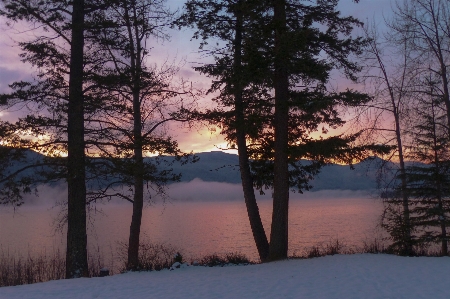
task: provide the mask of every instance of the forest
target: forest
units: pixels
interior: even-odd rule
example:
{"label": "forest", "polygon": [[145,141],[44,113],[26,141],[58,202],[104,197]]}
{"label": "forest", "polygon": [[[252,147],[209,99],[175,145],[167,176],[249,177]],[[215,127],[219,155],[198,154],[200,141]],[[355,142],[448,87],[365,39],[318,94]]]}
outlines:
{"label": "forest", "polygon": [[[306,192],[312,188],[311,182],[325,166],[334,163],[350,165],[376,157],[384,159],[377,173],[378,195],[384,206],[382,225],[389,235],[389,253],[412,257],[437,244],[441,256],[449,255],[447,229],[450,224],[450,97],[447,65],[450,61],[450,3],[443,0],[393,0],[391,17],[383,19],[384,25],[340,14],[337,0],[187,0],[181,10],[172,10],[165,0],[0,0],[0,14],[2,25],[28,32],[15,46],[22,61],[31,65],[29,81],[7,82],[9,89],[0,95],[0,111],[18,113],[15,121],[0,120],[0,206],[18,208],[27,203],[23,195],[35,192],[38,185],[64,182],[68,189],[66,205],[67,250],[65,256],[65,278],[87,277],[89,273],[87,246],[87,211],[98,203],[117,198],[130,202],[133,210],[127,247],[127,270],[138,270],[143,209],[150,189],[163,197],[169,184],[180,180],[180,174],[172,170],[174,165],[196,163],[198,158],[193,151],[183,151],[169,129],[173,123],[186,128],[206,127],[223,135],[230,149],[237,149],[243,197],[255,245],[262,263],[288,259],[288,239],[289,191]],[[179,74],[181,66],[175,62],[155,60],[152,54],[153,45],[169,40],[171,30],[185,30],[199,46],[198,50],[206,59],[191,67],[210,84],[204,89]],[[265,233],[256,197],[266,192],[272,194],[273,208],[270,233]],[[18,169],[13,164],[26,160],[31,150],[45,156]],[[332,85],[337,75],[353,83],[354,88]],[[360,0],[351,5],[363,6],[365,1]]]}

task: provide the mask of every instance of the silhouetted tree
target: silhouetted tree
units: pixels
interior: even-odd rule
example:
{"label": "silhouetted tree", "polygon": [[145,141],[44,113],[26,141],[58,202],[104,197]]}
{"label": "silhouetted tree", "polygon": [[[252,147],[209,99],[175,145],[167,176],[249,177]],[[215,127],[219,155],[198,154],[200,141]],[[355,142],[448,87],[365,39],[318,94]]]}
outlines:
{"label": "silhouetted tree", "polygon": [[[95,12],[106,8],[111,2],[94,0],[86,1],[82,0],[66,1],[61,0],[45,1],[3,0],[0,14],[13,22],[26,21],[36,34],[34,39],[18,43],[23,52],[21,56],[23,60],[30,63],[38,69],[37,80],[33,82],[16,82],[9,86],[14,90],[11,94],[1,97],[10,105],[27,103],[29,114],[14,124],[16,131],[36,137],[31,141],[23,139],[21,145],[55,156],[67,152],[67,160],[57,162],[60,171],[59,178],[64,178],[68,185],[66,278],[88,276],[86,222],[85,143],[85,116],[96,109],[95,101],[87,101],[89,90],[89,84],[86,78],[95,69],[95,65],[103,64],[93,50],[88,60],[87,53],[92,49],[91,45],[85,43],[85,31],[94,24]],[[88,70],[85,65],[91,65]]]}
{"label": "silhouetted tree", "polygon": [[202,37],[202,44],[206,44],[208,39],[217,38],[224,40],[228,43],[224,49],[211,50],[211,54],[215,57],[215,63],[196,68],[196,70],[216,78],[209,92],[219,91],[220,95],[215,99],[221,107],[210,111],[207,116],[202,116],[221,127],[229,142],[237,145],[241,178],[245,202],[253,235],[261,261],[267,260],[269,252],[269,243],[261,219],[253,187],[253,179],[250,167],[247,139],[259,134],[258,128],[250,125],[252,121],[258,120],[261,108],[258,96],[265,97],[264,92],[254,81],[252,69],[245,60],[251,58],[248,52],[257,46],[248,41],[254,25],[256,25],[252,19],[258,8],[258,1],[218,1],[212,0],[210,1],[187,1],[184,14],[176,23],[180,26],[194,26],[198,29],[194,34],[194,38]]}
{"label": "silhouetted tree", "polygon": [[398,42],[401,47],[406,37],[406,42],[411,50],[411,56],[416,59],[415,65],[418,70],[427,74],[430,70],[438,76],[439,80],[438,85],[442,100],[446,108],[447,121],[446,125],[448,134],[450,137],[450,97],[448,71],[448,62],[450,58],[450,54],[448,50],[450,46],[450,27],[449,23],[450,13],[450,6],[448,1],[438,0],[404,0],[396,2],[394,9],[394,18],[389,22],[390,34],[390,41],[393,43]]}
{"label": "silhouetted tree", "polygon": [[411,212],[415,233],[415,243],[419,246],[427,246],[431,243],[441,243],[441,255],[448,255],[448,243],[447,228],[450,223],[448,215],[450,211],[450,162],[449,141],[446,128],[446,110],[444,101],[437,87],[439,80],[436,76],[430,76],[423,84],[429,87],[429,92],[418,99],[415,114],[416,123],[410,133],[412,137],[412,143],[409,156],[412,160],[422,162],[408,167],[405,176],[407,182],[409,195],[413,202]]}
{"label": "silhouetted tree", "polygon": [[[376,150],[374,146],[355,146],[357,136],[334,136],[317,140],[310,137],[311,133],[317,131],[322,124],[335,128],[344,124],[337,111],[338,106],[355,106],[369,100],[366,95],[351,91],[329,92],[326,86],[331,69],[340,68],[352,78],[358,67],[348,59],[350,54],[359,52],[364,43],[363,39],[341,38],[349,35],[353,27],[361,24],[353,18],[342,18],[335,9],[336,3],[320,2],[316,5],[287,1],[236,1],[232,2],[212,1],[188,1],[183,22],[195,25],[198,30],[193,36],[204,40],[203,46],[210,37],[220,39],[217,47],[208,51],[216,61],[212,64],[206,64],[195,69],[214,78],[211,91],[217,91],[221,94],[215,99],[221,107],[203,116],[220,126],[231,144],[237,144],[240,156],[240,166],[245,198],[253,232],[261,259],[265,260],[267,256],[266,237],[257,232],[260,220],[257,205],[248,205],[254,195],[248,186],[250,182],[261,190],[272,186],[274,190],[274,204],[270,248],[270,259],[278,259],[287,257],[287,218],[290,187],[294,187],[301,191],[310,188],[309,182],[324,164],[334,160],[351,162],[367,155],[370,150]],[[250,160],[253,176],[247,180],[246,152]],[[299,163],[300,158],[310,159],[311,163]]]}
{"label": "silhouetted tree", "polygon": [[[412,227],[410,221],[410,211],[407,187],[405,158],[406,154],[404,145],[405,133],[403,129],[408,109],[413,105],[413,95],[415,70],[412,66],[411,50],[405,38],[400,50],[392,47],[391,43],[379,36],[375,26],[370,29],[367,25],[364,29],[366,36],[370,41],[365,52],[365,60],[367,64],[368,73],[366,79],[371,89],[370,93],[374,99],[368,104],[369,110],[375,111],[374,123],[369,129],[380,141],[387,139],[387,144],[395,144],[395,155],[399,163],[398,174],[394,174],[398,179],[390,180],[385,184],[381,184],[380,188],[384,189],[383,194],[391,194],[385,197],[386,210],[384,214],[384,226],[390,234],[393,241],[391,248],[396,252],[405,255],[413,254],[413,243],[411,235]],[[388,118],[394,118],[391,126],[386,125],[386,121],[380,121],[386,113]],[[397,213],[398,206],[401,206],[401,214]],[[397,189],[397,192],[389,192],[393,189]]]}
{"label": "silhouetted tree", "polygon": [[[169,38],[165,31],[174,16],[165,6],[165,0],[120,0],[103,13],[104,22],[115,25],[95,32],[100,50],[109,62],[104,66],[98,79],[99,93],[103,93],[107,104],[99,113],[90,119],[90,138],[89,143],[100,156],[107,159],[108,163],[99,163],[94,160],[92,171],[97,178],[100,171],[105,179],[99,190],[93,190],[90,195],[90,199],[94,200],[119,196],[133,203],[133,211],[129,239],[127,269],[139,270],[139,252],[141,223],[146,189],[153,188],[159,195],[164,195],[164,187],[167,182],[179,180],[180,175],[172,173],[170,169],[162,169],[161,158],[143,160],[146,155],[166,155],[175,156],[180,163],[195,161],[195,157],[182,153],[178,148],[178,144],[167,133],[164,126],[171,121],[185,122],[190,120],[187,110],[195,99],[191,88],[182,82],[176,87],[174,76],[178,70],[177,67],[164,65],[159,69],[149,65],[150,51],[149,43]],[[133,192],[132,196],[116,189],[123,189],[123,185],[129,186],[128,190]]]}

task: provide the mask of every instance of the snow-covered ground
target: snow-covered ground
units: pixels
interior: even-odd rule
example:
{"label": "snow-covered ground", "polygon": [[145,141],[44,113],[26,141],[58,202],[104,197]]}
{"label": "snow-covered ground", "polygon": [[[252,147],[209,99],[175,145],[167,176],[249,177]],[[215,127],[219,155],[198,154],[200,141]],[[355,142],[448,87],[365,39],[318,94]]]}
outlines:
{"label": "snow-covered ground", "polygon": [[129,273],[101,278],[85,278],[55,281],[30,285],[0,288],[0,299],[28,298],[56,299],[89,298],[168,298],[244,298],[248,299],[277,298],[322,298],[329,299],[334,298],[345,299],[354,298],[363,299],[378,298],[383,299],[450,298],[450,258],[410,257],[402,257],[387,255],[356,254],[354,255],[339,255],[303,260],[294,260],[275,262],[260,265],[217,267],[212,268],[191,266],[171,271]]}

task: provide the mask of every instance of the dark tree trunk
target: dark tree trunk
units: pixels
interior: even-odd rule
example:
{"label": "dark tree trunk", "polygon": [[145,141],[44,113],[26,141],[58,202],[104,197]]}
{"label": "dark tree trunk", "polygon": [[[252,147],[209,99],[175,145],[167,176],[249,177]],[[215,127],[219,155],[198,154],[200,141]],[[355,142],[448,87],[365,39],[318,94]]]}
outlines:
{"label": "dark tree trunk", "polygon": [[87,249],[86,218],[86,196],[85,173],[84,117],[83,82],[83,59],[84,37],[84,0],[73,0],[72,27],[71,56],[70,65],[69,88],[68,119],[68,147],[67,170],[68,196],[68,216],[67,223],[68,227],[67,236],[66,267],[66,278],[84,277],[88,276]]}
{"label": "dark tree trunk", "polygon": [[238,149],[240,171],[245,202],[253,235],[261,262],[268,260],[269,250],[269,244],[267,238],[261,219],[253,187],[253,182],[250,170],[249,161],[247,150],[244,114],[244,106],[242,94],[242,40],[242,14],[241,7],[242,1],[239,1],[237,11],[235,12],[236,18],[234,58],[234,88],[236,127],[236,138]]}
{"label": "dark tree trunk", "polygon": [[437,152],[435,150],[435,164],[437,169],[436,172],[437,181],[436,183],[438,202],[438,206],[440,213],[439,218],[441,233],[441,255],[443,256],[447,256],[448,254],[448,245],[446,229],[446,216],[444,210],[444,205],[442,195],[442,186],[439,176],[440,178],[440,171],[439,166],[440,162],[437,156]]}
{"label": "dark tree trunk", "polygon": [[[438,24],[440,20],[438,19],[439,13],[436,16],[433,10],[429,12],[432,13],[432,18],[435,35],[435,41],[433,41],[431,37],[426,36],[430,43],[434,43],[436,48],[435,53],[439,62],[440,68],[439,76],[440,76],[442,81],[443,99],[446,107],[447,123],[447,128],[448,138],[450,138],[450,97],[449,84],[447,74],[447,65],[444,56],[445,51],[442,46],[442,40],[439,36],[440,29]],[[433,46],[430,46],[430,50],[434,48]],[[446,30],[449,30],[448,26]]]}
{"label": "dark tree trunk", "polygon": [[444,63],[442,59],[440,59],[441,67],[441,73],[443,85],[443,99],[446,107],[447,123],[447,130],[448,138],[450,138],[450,97],[449,84],[447,76],[447,67],[445,63]]}
{"label": "dark tree trunk", "polygon": [[130,229],[128,253],[128,263],[127,267],[130,269],[136,270],[139,264],[139,255],[140,231],[142,219],[143,203],[143,178],[144,172],[142,144],[141,119],[139,95],[139,91],[134,93],[133,97],[134,131],[135,144],[134,145],[134,186],[133,211]]}
{"label": "dark tree trunk", "polygon": [[401,191],[403,211],[404,238],[404,242],[403,255],[411,255],[413,250],[412,245],[411,230],[412,230],[410,218],[409,201],[407,190],[406,167],[405,168],[403,149],[400,127],[400,116],[396,105],[394,99],[392,94],[391,97],[394,111],[394,115],[396,127],[395,129],[397,144],[400,168],[401,180]]}
{"label": "dark tree trunk", "polygon": [[[140,98],[141,74],[141,67],[142,63],[141,59],[142,49],[139,37],[138,24],[135,9],[130,20],[129,12],[127,8],[125,17],[128,29],[131,51],[131,66],[133,77],[133,111],[134,161],[134,168],[133,172],[134,180],[134,187],[133,210],[132,219],[130,227],[128,254],[128,269],[136,270],[139,264],[140,227],[141,228],[143,205],[143,189],[144,175],[143,152],[142,129],[142,122]],[[133,37],[134,30],[134,39]]]}
{"label": "dark tree trunk", "polygon": [[440,166],[441,162],[439,157],[438,148],[438,144],[437,135],[438,133],[436,127],[436,120],[435,109],[433,100],[431,101],[432,109],[433,131],[433,139],[434,159],[435,171],[434,175],[436,179],[437,198],[438,202],[438,207],[440,212],[439,215],[439,219],[441,231],[441,255],[444,256],[448,255],[448,246],[446,228],[446,218],[444,210],[442,183],[441,182],[441,171]]}
{"label": "dark tree trunk", "polygon": [[274,148],[275,154],[274,159],[273,208],[270,243],[270,260],[287,259],[288,241],[288,218],[289,196],[288,147],[288,125],[289,107],[288,103],[289,87],[287,65],[288,65],[287,36],[285,0],[273,0],[274,6],[275,40],[275,72],[274,76],[275,94],[275,110],[274,121],[275,139]]}
{"label": "dark tree trunk", "polygon": [[[397,104],[393,89],[384,64],[382,60],[375,42],[373,42],[372,47],[373,50],[381,70],[388,89],[395,123],[395,133],[400,167],[401,185],[401,196],[403,212],[403,229],[403,246],[402,250],[404,255],[411,255],[413,250],[412,245],[411,231],[412,229],[410,218],[409,199],[407,192],[407,187],[406,169],[404,161],[404,156],[402,140],[402,134],[400,124],[400,112],[398,108],[399,104]],[[400,103],[403,92],[402,88],[398,100]],[[401,79],[404,80],[404,77]]]}

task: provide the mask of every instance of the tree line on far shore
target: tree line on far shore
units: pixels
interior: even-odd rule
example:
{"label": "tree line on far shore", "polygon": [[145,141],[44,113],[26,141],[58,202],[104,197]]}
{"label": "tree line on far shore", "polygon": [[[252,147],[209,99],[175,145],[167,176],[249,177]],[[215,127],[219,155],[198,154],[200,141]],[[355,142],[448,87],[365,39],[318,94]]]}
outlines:
{"label": "tree line on far shore", "polygon": [[[399,169],[380,168],[380,186],[383,190],[385,207],[383,225],[391,235],[393,252],[408,255],[434,242],[442,244],[442,255],[448,255],[447,241],[449,181],[448,142],[450,134],[450,103],[446,65],[450,49],[449,4],[438,0],[410,0],[397,3],[394,17],[386,24],[390,31],[385,34],[351,16],[342,16],[337,9],[338,1],[254,0],[188,0],[179,12],[170,11],[164,0],[47,0],[43,1],[1,0],[0,14],[11,26],[26,25],[33,34],[29,39],[18,43],[23,61],[33,65],[36,74],[34,80],[10,83],[10,93],[0,95],[0,106],[7,111],[20,110],[22,116],[15,122],[0,121],[0,184],[0,203],[19,206],[23,203],[22,195],[33,191],[37,184],[62,180],[68,182],[66,278],[88,276],[86,221],[87,209],[98,202],[117,196],[133,204],[128,247],[128,270],[139,269],[140,230],[144,201],[150,197],[149,189],[164,197],[166,184],[180,179],[164,161],[164,156],[175,156],[171,163],[196,163],[195,154],[182,152],[168,132],[168,124],[175,122],[186,126],[209,125],[219,128],[231,148],[237,148],[244,197],[255,244],[262,262],[287,258],[289,193],[291,189],[301,192],[311,188],[310,182],[323,166],[333,162],[352,164],[372,156],[392,157],[399,161]],[[193,68],[213,81],[207,91],[197,90],[193,84],[178,78],[179,65],[152,60],[152,44],[169,39],[170,28],[189,31],[210,61]],[[273,194],[273,210],[270,237],[264,231],[254,189]],[[334,90],[329,81],[336,71],[352,81],[366,85],[366,92],[351,90]],[[10,172],[6,171],[12,161],[23,159],[24,149],[30,149],[46,154],[45,159]],[[209,94],[212,98],[211,108],[199,108],[198,99]],[[395,180],[383,183],[383,172],[393,172]],[[408,167],[404,165],[407,159],[427,163]],[[348,124],[352,123],[352,130],[331,134]],[[150,154],[158,156],[153,161],[143,159]],[[23,175],[30,169],[34,169],[33,175]],[[300,159],[307,159],[309,163],[299,163]]]}

